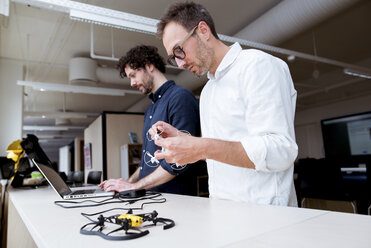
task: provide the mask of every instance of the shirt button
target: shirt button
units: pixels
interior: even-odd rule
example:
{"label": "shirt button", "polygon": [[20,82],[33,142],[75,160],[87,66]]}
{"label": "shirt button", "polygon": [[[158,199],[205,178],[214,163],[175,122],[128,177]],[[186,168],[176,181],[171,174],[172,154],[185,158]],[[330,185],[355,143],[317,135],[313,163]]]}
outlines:
{"label": "shirt button", "polygon": [[140,170],[144,169],[142,168],[144,167],[140,167]]}
{"label": "shirt button", "polygon": [[143,150],[143,154],[145,151],[146,150]]}
{"label": "shirt button", "polygon": [[161,98],[161,95],[159,95],[158,98]]}
{"label": "shirt button", "polygon": [[152,119],[152,116],[149,116],[150,119]]}

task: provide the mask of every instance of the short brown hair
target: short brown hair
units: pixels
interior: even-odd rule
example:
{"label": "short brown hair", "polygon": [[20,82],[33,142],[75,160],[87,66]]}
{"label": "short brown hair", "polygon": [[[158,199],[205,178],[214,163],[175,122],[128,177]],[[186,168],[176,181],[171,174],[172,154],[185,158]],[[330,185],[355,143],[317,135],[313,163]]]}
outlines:
{"label": "short brown hair", "polygon": [[127,76],[125,72],[125,68],[128,64],[134,70],[142,68],[144,69],[147,64],[151,64],[161,72],[164,73],[166,72],[165,64],[163,59],[158,53],[158,49],[153,46],[142,45],[138,45],[127,52],[125,56],[121,57],[116,67],[120,70],[120,76],[123,78]]}
{"label": "short brown hair", "polygon": [[160,21],[157,25],[157,35],[162,39],[164,29],[167,24],[173,21],[183,26],[189,31],[196,26],[197,26],[200,21],[204,21],[209,27],[213,35],[218,39],[219,39],[218,35],[215,28],[214,22],[211,16],[207,10],[202,5],[192,2],[186,2],[184,3],[175,3],[170,6],[167,11],[160,20]]}

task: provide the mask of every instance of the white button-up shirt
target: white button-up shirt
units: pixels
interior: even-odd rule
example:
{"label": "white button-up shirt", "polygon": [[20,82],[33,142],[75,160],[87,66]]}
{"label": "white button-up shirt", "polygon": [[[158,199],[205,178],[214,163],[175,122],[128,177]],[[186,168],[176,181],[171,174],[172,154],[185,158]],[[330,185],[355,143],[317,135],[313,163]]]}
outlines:
{"label": "white button-up shirt", "polygon": [[243,50],[239,44],[235,43],[222,60],[214,75],[208,73],[209,80],[202,91],[200,99],[200,109],[202,137],[241,142],[247,155],[254,164],[256,169],[237,167],[213,160],[207,158],[210,197],[262,204],[268,204],[290,206],[297,206],[296,194],[293,182],[293,163],[299,151],[295,141],[294,124],[294,117],[297,94],[293,84],[287,64],[280,59],[258,50],[253,49]]}

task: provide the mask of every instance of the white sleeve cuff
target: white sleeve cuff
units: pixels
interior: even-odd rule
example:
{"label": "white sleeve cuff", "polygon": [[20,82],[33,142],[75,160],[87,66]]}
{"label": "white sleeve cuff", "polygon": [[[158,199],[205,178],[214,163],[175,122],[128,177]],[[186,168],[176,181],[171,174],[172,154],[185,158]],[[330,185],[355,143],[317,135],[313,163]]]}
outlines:
{"label": "white sleeve cuff", "polygon": [[267,166],[266,160],[267,150],[263,137],[257,136],[248,136],[250,137],[246,137],[241,140],[241,144],[243,145],[244,149],[250,160],[254,163],[256,171],[263,171],[268,172],[269,170]]}

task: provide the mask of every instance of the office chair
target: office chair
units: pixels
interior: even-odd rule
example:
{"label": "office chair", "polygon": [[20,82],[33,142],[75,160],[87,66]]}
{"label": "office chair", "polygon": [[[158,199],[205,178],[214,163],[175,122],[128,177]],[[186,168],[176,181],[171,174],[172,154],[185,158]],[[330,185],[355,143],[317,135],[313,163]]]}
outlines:
{"label": "office chair", "polygon": [[72,185],[74,181],[73,178],[74,172],[72,171],[68,171],[67,176],[66,184],[71,185]]}
{"label": "office chair", "polygon": [[91,171],[88,173],[87,184],[100,184],[101,182],[101,178],[102,172],[100,171]]}
{"label": "office chair", "polygon": [[353,210],[353,213],[357,213],[355,201],[347,190],[343,182],[340,167],[333,162],[325,159],[300,159],[295,167],[295,170],[298,175],[297,189],[298,197],[299,201],[301,197],[301,207],[305,207],[306,202],[308,198],[317,199],[339,201],[345,201],[349,202]]}
{"label": "office chair", "polygon": [[10,179],[10,178],[14,173],[13,174],[14,168],[14,164],[16,163],[12,160],[5,157],[0,157],[0,178],[3,179]]}
{"label": "office chair", "polygon": [[84,173],[81,171],[77,171],[73,172],[73,181],[75,185],[75,186],[79,186],[83,184],[84,182]]}

